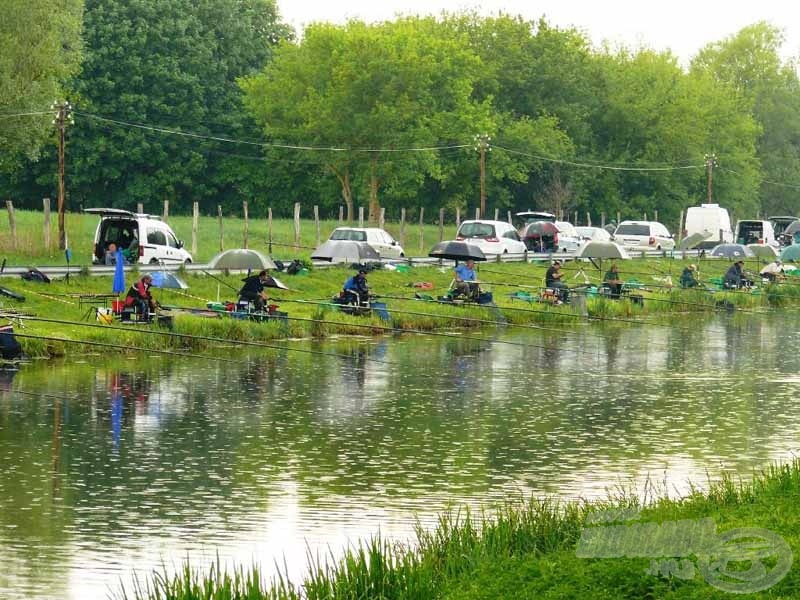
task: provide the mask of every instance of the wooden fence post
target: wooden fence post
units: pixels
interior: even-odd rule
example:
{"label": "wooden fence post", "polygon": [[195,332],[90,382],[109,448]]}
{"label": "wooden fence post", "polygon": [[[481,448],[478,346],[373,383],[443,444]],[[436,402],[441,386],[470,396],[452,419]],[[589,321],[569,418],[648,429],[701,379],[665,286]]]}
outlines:
{"label": "wooden fence post", "polygon": [[137,213],[142,214],[144,213],[143,203],[139,202],[138,204],[137,202]]}
{"label": "wooden fence post", "polygon": [[343,223],[344,219],[344,207],[340,205],[339,208],[339,215],[338,220],[340,227]]}
{"label": "wooden fence post", "polygon": [[249,218],[248,211],[248,202],[243,200],[243,221],[244,219],[243,228],[243,248],[248,249]]}
{"label": "wooden fence post", "polygon": [[578,211],[574,211],[574,225],[577,225],[578,221]]}
{"label": "wooden fence post", "polygon": [[270,254],[272,254],[273,240],[273,227],[272,229],[273,219],[272,209],[270,206],[268,209],[268,250]]}
{"label": "wooden fence post", "polygon": [[16,229],[15,216],[13,204],[11,200],[6,201],[6,205],[8,213],[8,218],[9,222],[11,239],[12,243],[12,248],[16,250],[17,248],[17,236]]}
{"label": "wooden fence post", "polygon": [[315,224],[316,234],[316,245],[319,246],[321,242],[320,220],[319,217],[319,209],[318,205],[314,205],[313,208]]}
{"label": "wooden fence post", "polygon": [[358,215],[359,227],[362,228],[364,227],[364,207],[360,206],[358,210]]}
{"label": "wooden fence post", "polygon": [[684,225],[684,211],[682,210],[680,211],[679,220],[679,226],[677,234],[678,243],[680,243],[682,239],[683,235]]}
{"label": "wooden fence post", "polygon": [[220,252],[224,250],[223,235],[223,226],[222,209],[221,205],[218,205],[218,214],[219,236],[219,250]]}
{"label": "wooden fence post", "polygon": [[439,242],[443,241],[444,225],[444,208],[440,208],[439,215]]}
{"label": "wooden fence post", "polygon": [[406,224],[406,208],[401,208],[400,221],[400,242],[401,246],[405,246],[406,242],[406,234],[405,230]]}
{"label": "wooden fence post", "polygon": [[602,212],[601,215],[601,228],[605,228],[606,222],[606,216],[604,212]]}
{"label": "wooden fence post", "polygon": [[480,218],[480,207],[476,207],[475,212],[475,220],[479,220]]}
{"label": "wooden fence post", "polygon": [[301,206],[299,202],[294,202],[294,243],[295,251],[299,250],[300,242],[300,206]]}
{"label": "wooden fence post", "polygon": [[164,200],[163,205],[163,210],[162,219],[164,222],[168,222],[169,214],[169,200]]}
{"label": "wooden fence post", "polygon": [[460,207],[456,207],[456,228],[458,229],[460,226],[461,219],[460,212]]}
{"label": "wooden fence post", "polygon": [[192,236],[192,245],[191,245],[193,257],[196,259],[198,239],[199,211],[199,202],[195,201],[193,204]]}
{"label": "wooden fence post", "polygon": [[507,222],[510,224],[508,225],[513,225],[512,216],[511,212],[509,209],[507,212]]}
{"label": "wooden fence post", "polygon": [[419,238],[420,252],[424,252],[424,207],[420,206],[419,225]]}
{"label": "wooden fence post", "polygon": [[591,227],[592,226],[591,215],[588,211],[586,214],[587,222],[587,226]]}
{"label": "wooden fence post", "polygon": [[43,198],[43,205],[44,216],[43,229],[43,236],[44,246],[47,251],[49,251],[51,247],[51,228],[50,205],[50,198]]}
{"label": "wooden fence post", "polygon": [[648,220],[647,218],[647,214],[645,211],[643,214],[643,221],[647,221]]}
{"label": "wooden fence post", "polygon": [[617,224],[618,226],[621,221],[621,212],[619,211],[617,211]]}
{"label": "wooden fence post", "polygon": [[494,211],[494,220],[497,221],[499,220],[499,208],[495,208]]}
{"label": "wooden fence post", "polygon": [[654,221],[658,222],[658,210],[654,210]]}
{"label": "wooden fence post", "polygon": [[385,207],[381,207],[380,209],[379,218],[379,227],[382,229],[386,228],[385,227]]}

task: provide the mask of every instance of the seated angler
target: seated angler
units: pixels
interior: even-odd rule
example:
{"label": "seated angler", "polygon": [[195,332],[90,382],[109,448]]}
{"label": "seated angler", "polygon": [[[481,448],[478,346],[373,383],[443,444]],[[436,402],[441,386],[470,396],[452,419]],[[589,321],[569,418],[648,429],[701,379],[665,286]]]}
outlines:
{"label": "seated angler", "polygon": [[132,285],[126,296],[125,303],[125,307],[135,307],[137,311],[144,319],[149,321],[151,318],[151,314],[155,312],[157,304],[154,300],[150,291],[152,284],[152,278],[149,274],[145,274],[139,281]]}
{"label": "seated angler", "polygon": [[472,300],[477,300],[480,294],[480,290],[475,269],[475,262],[469,258],[464,264],[460,264],[455,267],[455,284],[453,288],[457,296],[463,296]]}
{"label": "seated angler", "polygon": [[616,264],[612,264],[609,270],[604,277],[604,285],[608,287],[609,291],[609,295],[613,298],[618,298],[622,292],[623,282],[620,278],[617,265]]}
{"label": "seated angler", "polygon": [[268,275],[266,269],[241,280],[245,283],[239,291],[239,300],[253,303],[256,311],[263,312],[265,307],[266,296],[264,292],[264,287],[277,287],[269,284],[273,279]]}
{"label": "seated angler", "polygon": [[342,296],[348,304],[359,304],[364,305],[368,303],[369,297],[369,290],[366,278],[367,271],[364,269],[360,269],[357,274],[347,279],[343,287]]}
{"label": "seated angler", "polygon": [[546,287],[552,289],[557,293],[560,302],[565,303],[568,301],[569,291],[567,285],[562,280],[564,274],[561,270],[561,260],[554,260],[552,266],[546,270],[545,283]]}
{"label": "seated angler", "polygon": [[693,288],[699,286],[699,282],[696,276],[696,272],[697,268],[695,264],[691,264],[684,268],[680,277],[680,284],[681,288]]}

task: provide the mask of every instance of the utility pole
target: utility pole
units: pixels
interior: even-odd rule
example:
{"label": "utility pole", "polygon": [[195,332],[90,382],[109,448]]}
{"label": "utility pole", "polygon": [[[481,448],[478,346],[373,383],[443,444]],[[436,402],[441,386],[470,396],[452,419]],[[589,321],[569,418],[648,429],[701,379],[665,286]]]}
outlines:
{"label": "utility pole", "polygon": [[72,108],[69,102],[64,101],[62,102],[54,102],[51,108],[55,113],[53,123],[58,132],[58,217],[59,247],[62,251],[66,249],[65,216],[65,131],[67,126],[74,123],[72,115]]}
{"label": "utility pole", "polygon": [[491,150],[489,143],[490,137],[486,134],[475,135],[476,148],[480,154],[480,214],[481,218],[485,218],[486,210],[486,182],[485,184],[486,167],[485,160],[486,156],[486,152]]}
{"label": "utility pole", "polygon": [[712,186],[713,168],[717,166],[716,157],[714,153],[705,155],[705,164],[707,171],[707,203],[712,203]]}

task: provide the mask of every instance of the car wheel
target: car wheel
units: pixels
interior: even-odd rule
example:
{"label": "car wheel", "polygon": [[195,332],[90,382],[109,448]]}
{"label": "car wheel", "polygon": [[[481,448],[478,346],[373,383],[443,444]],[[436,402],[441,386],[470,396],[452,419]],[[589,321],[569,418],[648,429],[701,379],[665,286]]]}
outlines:
{"label": "car wheel", "polygon": [[503,254],[508,254],[508,249],[506,249],[508,248],[504,249]]}
{"label": "car wheel", "polygon": [[401,252],[400,254],[400,258],[404,258],[405,257],[404,253]]}
{"label": "car wheel", "polygon": [[159,263],[158,259],[154,258],[149,261],[150,266],[151,265],[158,265]]}
{"label": "car wheel", "polygon": [[192,264],[192,260],[187,258],[184,262],[184,265],[188,265]]}

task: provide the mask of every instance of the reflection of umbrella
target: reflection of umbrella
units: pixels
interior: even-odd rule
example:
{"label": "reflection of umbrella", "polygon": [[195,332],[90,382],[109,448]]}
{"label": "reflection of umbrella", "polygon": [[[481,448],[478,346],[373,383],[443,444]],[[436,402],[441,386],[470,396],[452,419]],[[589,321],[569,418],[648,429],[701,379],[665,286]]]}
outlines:
{"label": "reflection of umbrella", "polygon": [[777,250],[773,247],[769,245],[761,244],[748,244],[747,246],[753,253],[756,257],[768,259],[773,260],[778,256]]}
{"label": "reflection of umbrella", "polygon": [[371,246],[365,242],[359,242],[347,240],[329,240],[319,246],[313,253],[311,259],[324,260],[332,262],[354,262],[358,263],[368,260],[381,260],[378,252]]}
{"label": "reflection of umbrella", "polygon": [[209,268],[214,269],[243,270],[255,270],[276,269],[277,267],[271,258],[255,250],[249,249],[232,249],[217,254],[208,264]]}
{"label": "reflection of umbrella", "polygon": [[699,233],[694,233],[685,238],[680,242],[679,246],[679,250],[690,250],[694,248],[714,234],[710,232],[701,232]]}
{"label": "reflection of umbrella", "polygon": [[615,242],[605,241],[590,241],[582,246],[576,255],[577,258],[618,259],[630,259],[630,257],[624,248]]}
{"label": "reflection of umbrella", "polygon": [[486,261],[486,257],[480,248],[474,245],[465,242],[453,241],[446,241],[439,243],[431,249],[428,256],[436,258],[460,261],[472,260],[477,261]]}
{"label": "reflection of umbrella", "polygon": [[752,250],[746,246],[739,244],[733,244],[727,243],[725,244],[719,244],[713,248],[710,254],[713,257],[726,257],[730,258],[737,257],[742,258],[755,256]]}
{"label": "reflection of umbrella", "polygon": [[113,281],[112,292],[116,294],[122,293],[126,291],[126,287],[124,269],[124,258],[121,250],[117,250],[115,262],[115,272]]}
{"label": "reflection of umbrella", "polygon": [[800,258],[800,245],[792,245],[787,247],[782,251],[781,256],[781,260],[785,262],[788,261],[798,261]]}
{"label": "reflection of umbrella", "polygon": [[164,271],[151,273],[152,279],[152,284],[154,287],[166,289],[188,289],[189,286],[182,280],[172,273]]}

